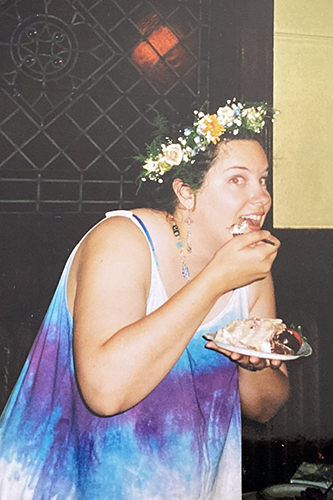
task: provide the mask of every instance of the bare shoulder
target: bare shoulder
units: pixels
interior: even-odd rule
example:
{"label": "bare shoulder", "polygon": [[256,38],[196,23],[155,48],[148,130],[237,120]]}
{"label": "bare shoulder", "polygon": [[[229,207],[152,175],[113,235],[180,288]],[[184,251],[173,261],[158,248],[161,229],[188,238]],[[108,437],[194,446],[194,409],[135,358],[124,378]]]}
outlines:
{"label": "bare shoulder", "polygon": [[98,245],[102,243],[102,247],[111,242],[122,241],[126,241],[129,239],[138,243],[144,243],[147,248],[147,242],[142,232],[133,221],[132,219],[122,216],[113,216],[105,219],[98,224],[87,234],[82,243],[82,247],[97,244]]}
{"label": "bare shoulder", "polygon": [[90,231],[83,240],[78,249],[71,268],[68,283],[68,302],[71,310],[76,293],[78,284],[87,282],[92,286],[95,277],[101,283],[107,279],[114,283],[119,280],[125,282],[126,277],[141,283],[147,293],[149,293],[151,265],[151,257],[148,242],[142,231],[129,218],[121,216],[115,216],[104,220]]}
{"label": "bare shoulder", "polygon": [[116,216],[105,220],[94,228],[83,241],[79,249],[78,256],[79,266],[90,265],[93,263],[108,265],[115,264],[118,266],[134,266],[136,273],[150,269],[150,255],[149,246],[146,238],[140,229],[128,217]]}

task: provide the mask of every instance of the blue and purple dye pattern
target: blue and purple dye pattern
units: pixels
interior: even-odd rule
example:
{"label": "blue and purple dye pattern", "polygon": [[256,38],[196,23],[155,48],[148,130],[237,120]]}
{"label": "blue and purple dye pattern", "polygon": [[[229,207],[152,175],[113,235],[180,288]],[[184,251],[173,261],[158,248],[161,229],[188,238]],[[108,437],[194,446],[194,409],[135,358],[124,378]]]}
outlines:
{"label": "blue and purple dye pattern", "polygon": [[[100,417],[92,413],[83,403],[75,380],[72,345],[72,318],[68,310],[66,298],[67,277],[75,250],[67,263],[46,316],[20,376],[1,418],[0,427],[0,500],[241,500],[240,413],[236,365],[223,356],[204,348],[203,334],[214,331],[234,319],[248,317],[247,288],[235,290],[229,303],[217,318],[199,329],[175,366],[155,390],[136,406],[125,413],[110,417]],[[148,314],[166,299],[152,250],[152,287],[147,308]],[[109,214],[129,217],[143,230],[141,223],[129,212],[117,211]]]}

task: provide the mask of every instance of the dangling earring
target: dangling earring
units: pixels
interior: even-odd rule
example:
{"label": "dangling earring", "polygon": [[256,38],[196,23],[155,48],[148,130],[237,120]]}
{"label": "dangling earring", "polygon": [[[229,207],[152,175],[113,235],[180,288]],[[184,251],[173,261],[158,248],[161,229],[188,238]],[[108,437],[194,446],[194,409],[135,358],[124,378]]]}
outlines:
{"label": "dangling earring", "polygon": [[187,250],[190,254],[192,251],[192,242],[191,225],[192,221],[189,215],[189,209],[187,212],[187,218],[185,222],[187,223]]}

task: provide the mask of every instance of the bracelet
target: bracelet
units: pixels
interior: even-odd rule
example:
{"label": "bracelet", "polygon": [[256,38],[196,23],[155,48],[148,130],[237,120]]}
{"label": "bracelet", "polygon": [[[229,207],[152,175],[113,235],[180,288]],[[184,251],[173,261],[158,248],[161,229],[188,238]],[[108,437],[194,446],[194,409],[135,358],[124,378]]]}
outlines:
{"label": "bracelet", "polygon": [[246,363],[248,364],[241,363],[237,363],[239,366],[246,370],[254,372],[255,371],[260,371],[260,368],[256,368],[254,364],[250,362]]}

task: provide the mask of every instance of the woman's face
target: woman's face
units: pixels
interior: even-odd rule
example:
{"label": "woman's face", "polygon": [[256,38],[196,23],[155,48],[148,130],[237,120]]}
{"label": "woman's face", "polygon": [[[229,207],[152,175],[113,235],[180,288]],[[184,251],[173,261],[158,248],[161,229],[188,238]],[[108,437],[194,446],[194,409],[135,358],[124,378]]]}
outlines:
{"label": "woman's face", "polygon": [[227,241],[231,237],[229,229],[231,225],[238,222],[240,218],[248,220],[248,225],[251,230],[259,230],[271,206],[271,198],[267,190],[268,163],[266,155],[260,144],[253,140],[236,140],[225,143],[221,143],[219,147],[219,153],[210,169],[207,173],[202,187],[196,197],[196,206],[193,216],[194,222],[200,220],[213,237],[218,245]]}

